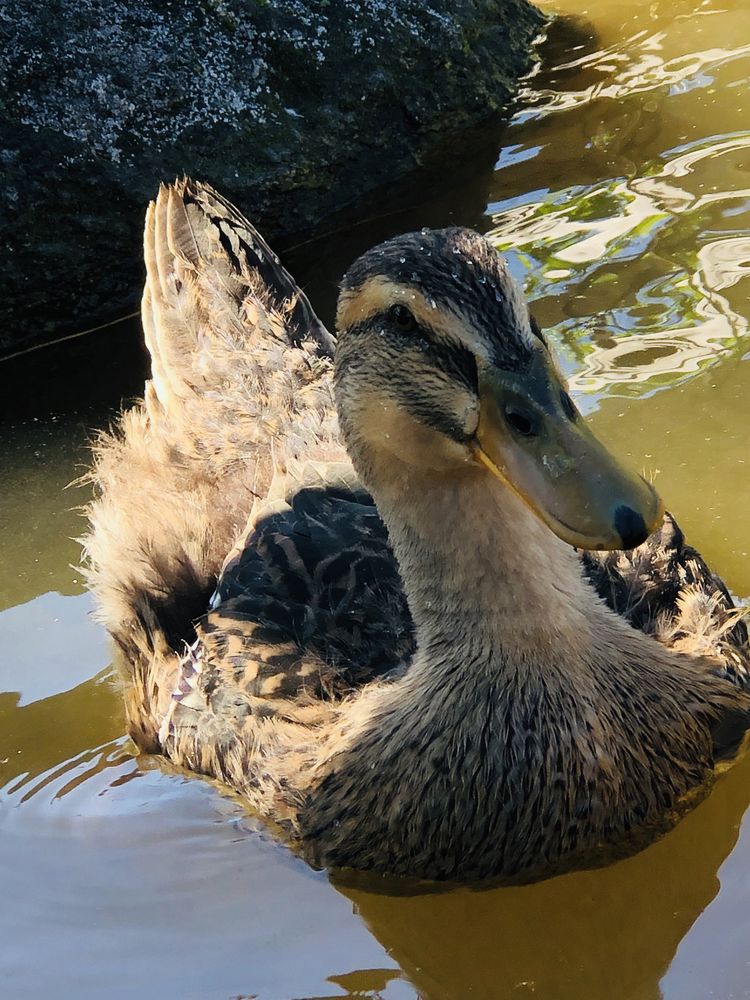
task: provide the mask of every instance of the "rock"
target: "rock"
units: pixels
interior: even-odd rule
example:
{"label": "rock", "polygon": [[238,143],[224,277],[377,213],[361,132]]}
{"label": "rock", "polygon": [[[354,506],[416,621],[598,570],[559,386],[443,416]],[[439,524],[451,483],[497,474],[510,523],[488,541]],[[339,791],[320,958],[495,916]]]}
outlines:
{"label": "rock", "polygon": [[4,257],[0,277],[0,356],[134,309],[141,284],[140,235],[144,209],[160,181],[186,172],[210,182],[239,204],[272,239],[309,229],[333,210],[419,163],[441,135],[461,129],[501,111],[530,62],[530,46],[543,18],[526,0],[125,0],[18,0],[0,8],[0,242]]}

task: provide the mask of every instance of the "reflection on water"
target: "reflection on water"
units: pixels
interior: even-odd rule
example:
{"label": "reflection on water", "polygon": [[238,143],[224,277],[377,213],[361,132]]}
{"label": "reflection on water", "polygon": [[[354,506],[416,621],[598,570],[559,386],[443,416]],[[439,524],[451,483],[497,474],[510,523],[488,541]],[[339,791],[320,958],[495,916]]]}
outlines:
{"label": "reflection on water", "polygon": [[566,364],[580,389],[600,394],[643,394],[634,381],[656,389],[673,383],[661,352],[639,367],[611,365],[628,350],[626,338],[637,335],[653,351],[663,344],[674,353],[674,378],[713,364],[747,332],[744,279],[750,262],[750,209],[747,68],[750,63],[750,31],[750,9],[736,3],[731,11],[710,3],[679,2],[670,4],[634,3],[622,12],[603,2],[590,11],[601,34],[595,49],[560,64],[550,77],[564,81],[564,90],[534,79],[528,105],[516,115],[509,137],[517,135],[512,161],[500,162],[489,207],[496,241],[512,258],[516,272],[524,274],[539,317],[556,331]]}
{"label": "reflection on water", "polygon": [[[549,1000],[721,1000],[750,995],[750,820],[750,757],[722,776],[710,796],[659,843],[618,864],[525,887],[394,896],[380,880],[331,881],[298,861],[234,800],[202,781],[131,755],[105,638],[89,616],[90,602],[75,568],[83,491],[63,489],[79,473],[90,428],[103,425],[142,384],[145,359],[128,325],[1,365],[0,525],[0,878],[6,903],[0,907],[0,968],[6,993],[15,998],[57,996],[63,966],[70,997],[257,997],[263,1000],[352,996],[390,1000],[539,997]],[[571,0],[551,0],[547,7],[576,16],[550,31],[543,68],[530,79],[524,100],[508,127],[446,154],[440,170],[361,209],[366,222],[333,221],[334,234],[293,250],[287,261],[330,322],[337,278],[356,254],[382,237],[423,225],[468,224],[490,232],[524,283],[571,379],[577,400],[615,450],[652,476],[689,535],[739,595],[750,595],[750,456],[750,352],[746,281],[750,267],[750,7],[742,0],[592,0],[585,11]]]}

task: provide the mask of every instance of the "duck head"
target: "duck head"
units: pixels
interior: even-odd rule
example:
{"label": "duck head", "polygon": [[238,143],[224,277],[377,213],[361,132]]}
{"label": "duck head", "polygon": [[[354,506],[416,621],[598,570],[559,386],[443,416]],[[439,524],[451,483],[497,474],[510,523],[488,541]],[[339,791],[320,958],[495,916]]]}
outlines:
{"label": "duck head", "polygon": [[455,228],[406,234],[374,248],[355,261],[343,280],[337,313],[338,339],[335,362],[335,384],[341,431],[355,465],[365,482],[372,486],[373,469],[399,468],[399,474],[428,470],[441,475],[482,474],[496,478],[517,494],[557,536],[572,545],[588,549],[631,548],[642,543],[661,521],[663,507],[652,485],[627,470],[592,433],[571,398],[549,348],[505,262],[486,239],[469,230]]}

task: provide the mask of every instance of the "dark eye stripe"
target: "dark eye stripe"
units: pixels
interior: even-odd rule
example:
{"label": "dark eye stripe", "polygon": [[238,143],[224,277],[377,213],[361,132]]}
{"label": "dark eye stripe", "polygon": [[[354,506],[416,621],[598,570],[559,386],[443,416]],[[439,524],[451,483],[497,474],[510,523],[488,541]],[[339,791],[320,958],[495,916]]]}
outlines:
{"label": "dark eye stripe", "polygon": [[[432,369],[441,372],[453,382],[463,386],[476,396],[478,392],[478,372],[475,358],[472,352],[459,343],[429,340],[425,337],[421,342],[424,357],[427,363]],[[407,373],[402,388],[402,399],[408,410],[417,420],[462,443],[469,437],[463,427],[456,423],[447,412],[437,408],[426,400],[423,393],[423,385],[409,385],[410,380]],[[429,377],[424,374],[421,378]]]}
{"label": "dark eye stripe", "polygon": [[478,374],[475,356],[469,349],[458,343],[441,340],[437,342],[430,340],[425,353],[434,365],[447,375],[459,381],[474,393],[478,393]]}
{"label": "dark eye stripe", "polygon": [[408,340],[388,323],[386,314],[375,317],[349,327],[346,334],[348,338],[369,334],[373,327],[379,330],[382,336],[386,336],[400,352],[412,347],[417,347],[431,366],[457,381],[476,394],[478,390],[478,374],[476,360],[474,354],[459,342],[446,340],[438,336],[434,330],[422,324],[417,324],[415,333],[410,333]]}

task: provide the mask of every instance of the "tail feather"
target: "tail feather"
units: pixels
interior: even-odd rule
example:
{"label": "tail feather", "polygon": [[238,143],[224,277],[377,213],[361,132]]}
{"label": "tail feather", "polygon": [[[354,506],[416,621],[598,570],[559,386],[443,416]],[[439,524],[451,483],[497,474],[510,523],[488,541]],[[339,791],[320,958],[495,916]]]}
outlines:
{"label": "tail feather", "polygon": [[174,197],[179,200],[179,209],[172,212],[170,238],[184,247],[189,243],[181,237],[178,227],[187,227],[192,230],[198,255],[206,259],[209,252],[207,244],[201,241],[202,227],[191,225],[196,213],[201,217],[208,217],[214,226],[225,255],[224,260],[232,262],[231,276],[239,275],[251,287],[261,287],[271,307],[285,316],[284,334],[295,348],[312,341],[319,356],[332,359],[335,341],[316,315],[309,301],[292,277],[281,264],[278,257],[255,228],[221,195],[204,185],[196,185],[186,181],[174,187]]}
{"label": "tail feather", "polygon": [[162,188],[147,212],[144,236],[146,280],[142,304],[144,337],[151,356],[151,383],[147,383],[144,400],[122,416],[113,430],[101,434],[94,445],[93,481],[95,496],[88,510],[90,529],[83,541],[88,578],[99,603],[99,615],[123,652],[125,681],[134,689],[130,700],[131,726],[143,746],[156,734],[164,691],[172,691],[176,656],[194,638],[193,620],[206,610],[222,562],[246,524],[256,498],[264,496],[275,473],[275,454],[294,459],[301,446],[326,448],[336,435],[330,376],[333,341],[294,282],[256,231],[230,204],[206,186],[185,180]]}

